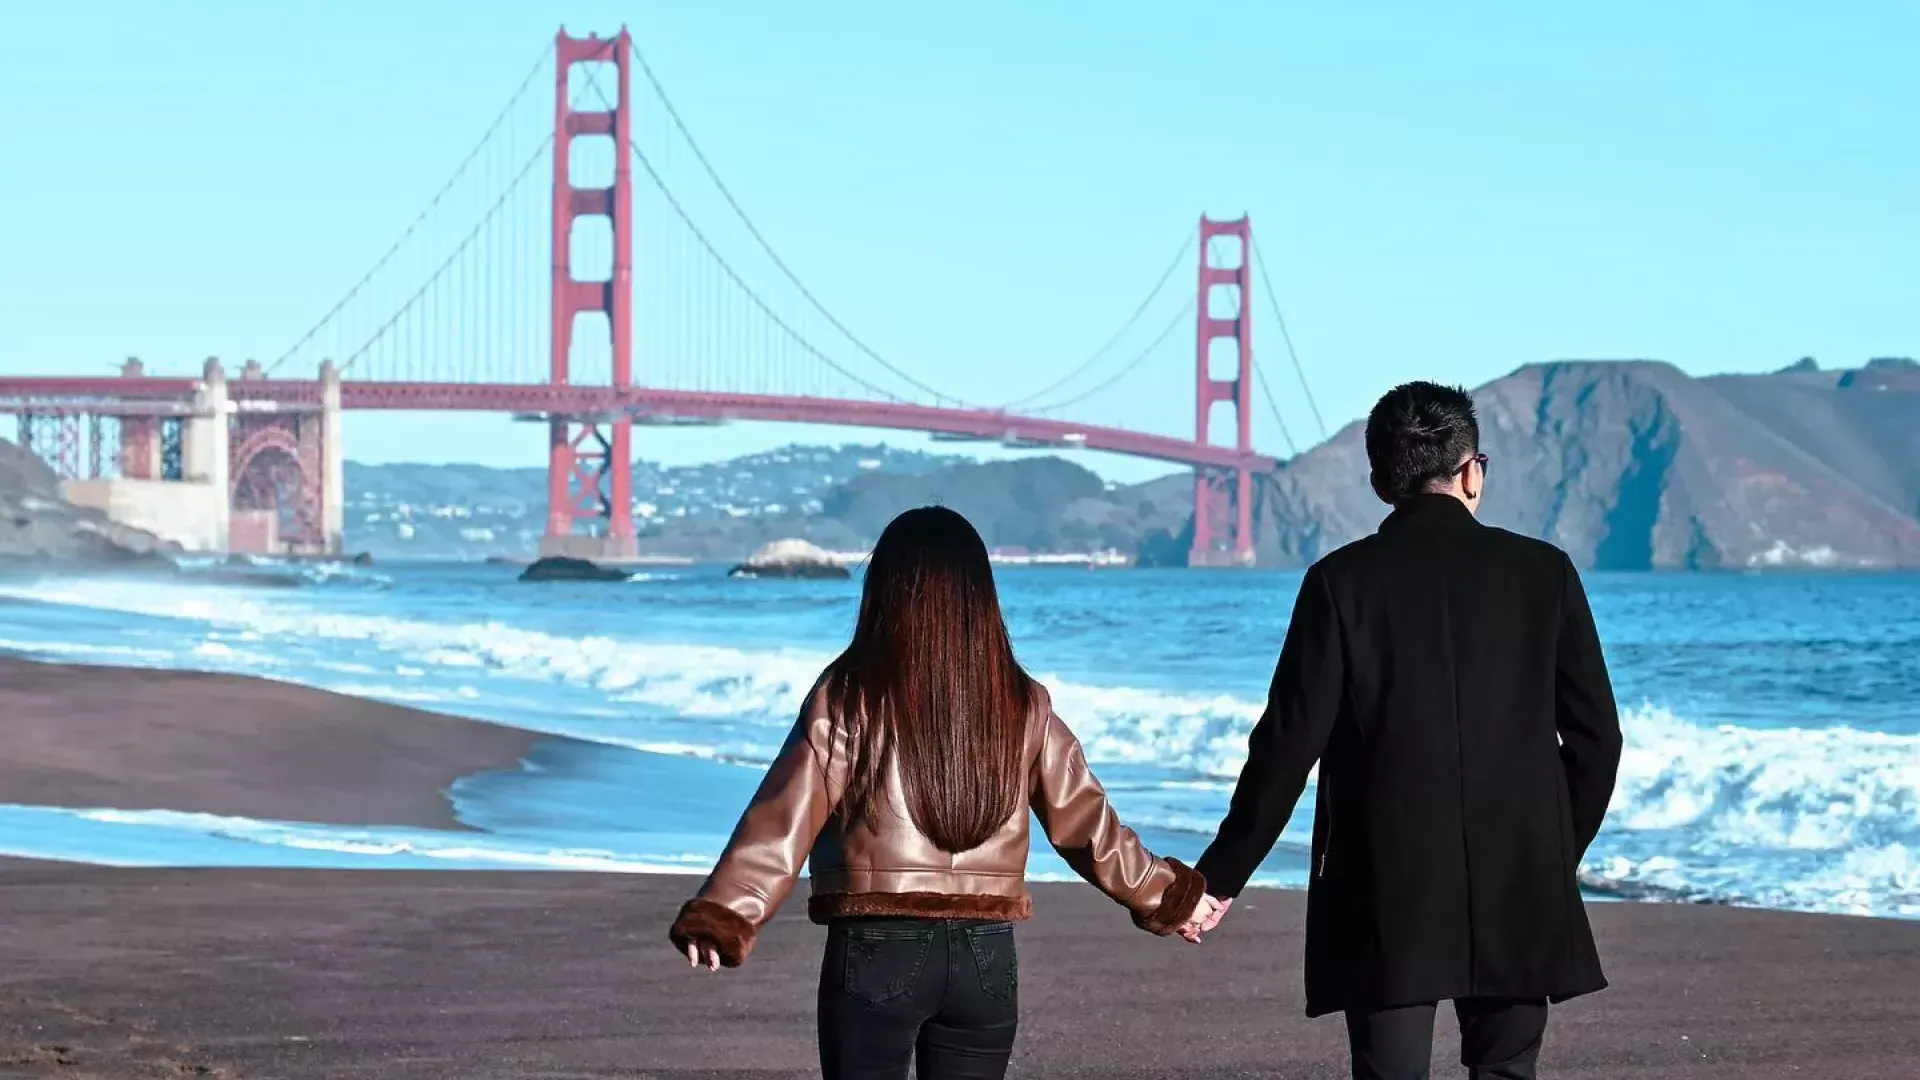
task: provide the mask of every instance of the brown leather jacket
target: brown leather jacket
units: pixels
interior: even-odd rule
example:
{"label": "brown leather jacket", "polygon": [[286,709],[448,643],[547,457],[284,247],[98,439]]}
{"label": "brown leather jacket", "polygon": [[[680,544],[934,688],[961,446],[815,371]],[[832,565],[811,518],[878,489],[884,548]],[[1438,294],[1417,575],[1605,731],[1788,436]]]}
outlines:
{"label": "brown leather jacket", "polygon": [[[985,844],[959,855],[946,854],[920,833],[907,813],[897,770],[888,777],[886,808],[879,828],[861,821],[848,830],[836,812],[845,778],[846,750],[817,685],[795,726],[736,828],[726,850],[695,898],[684,905],[669,934],[677,950],[696,940],[714,946],[728,967],[744,962],[760,929],[786,898],[809,855],[812,884],[809,915],[816,923],[857,916],[908,916],[1019,921],[1032,914],[1024,877],[1029,844],[1029,816],[1023,807]],[[1049,695],[1036,683],[1035,705],[1026,731],[1032,809],[1054,847],[1081,876],[1130,910],[1138,926],[1160,935],[1171,933],[1191,915],[1206,887],[1202,876],[1175,860],[1156,857],[1118,820],[1072,733],[1052,711]]]}

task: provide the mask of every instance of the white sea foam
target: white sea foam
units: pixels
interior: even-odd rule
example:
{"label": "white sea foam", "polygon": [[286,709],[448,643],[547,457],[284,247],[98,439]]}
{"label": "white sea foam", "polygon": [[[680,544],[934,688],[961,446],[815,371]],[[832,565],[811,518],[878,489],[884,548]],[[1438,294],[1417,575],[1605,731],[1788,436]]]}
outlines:
{"label": "white sea foam", "polygon": [[1645,705],[1622,714],[1626,746],[1612,806],[1614,826],[1629,830],[1704,829],[1726,844],[1793,850],[1828,851],[1920,839],[1920,736],[1867,732],[1844,727],[1768,729],[1697,725],[1657,706]]}
{"label": "white sea foam", "polygon": [[[163,584],[78,581],[0,588],[0,596],[193,621],[260,640],[286,636],[369,645],[404,661],[396,673],[424,676],[431,669],[468,669],[532,680],[560,681],[688,717],[763,717],[783,725],[791,722],[800,700],[830,657],[803,651],[749,651],[718,646],[639,642],[600,635],[569,637],[492,622],[449,623],[312,610],[295,602],[273,603],[223,590]],[[205,643],[187,647],[201,654],[181,661],[217,659],[232,647],[214,634]],[[46,647],[22,642],[23,649],[47,651]]]}
{"label": "white sea foam", "polygon": [[1658,706],[1646,705],[1622,713],[1626,746],[1606,830],[1588,867],[1591,881],[1620,890],[1869,914],[1920,915],[1920,736],[1862,731],[1845,727],[1760,729],[1692,723]]}
{"label": "white sea foam", "polygon": [[[1769,729],[1697,723],[1651,703],[1622,712],[1626,746],[1608,825],[1590,860],[1588,878],[1598,886],[1666,894],[1719,896],[1787,906],[1920,914],[1920,736],[1864,731],[1844,726]],[[625,746],[688,756],[765,758],[828,656],[818,652],[645,642],[603,636],[567,637],[495,622],[451,623],[314,610],[297,600],[177,586],[76,582],[0,589],[0,595],[198,621],[211,628],[200,644],[220,646],[170,660],[183,666],[211,662],[243,668],[272,662],[270,642],[322,638],[375,651],[354,655],[355,666],[390,670],[406,687],[364,677],[341,689],[447,706],[513,694],[512,682],[486,686],[484,679],[561,683],[597,692],[602,703],[634,705],[692,722],[656,737],[631,728],[565,725],[566,732]],[[1226,786],[1239,771],[1262,702],[1232,695],[1184,694],[1136,687],[1088,685],[1048,678],[1057,709],[1080,736],[1092,761],[1154,769],[1165,788],[1192,787],[1185,800],[1142,798],[1150,826],[1184,831],[1224,808]],[[169,662],[151,650],[1,641],[0,646],[109,661]],[[700,741],[702,720],[714,721],[715,742]],[[743,724],[766,737],[741,738]]]}
{"label": "white sea foam", "polygon": [[192,837],[207,837],[266,847],[387,859],[403,856],[450,865],[624,873],[704,873],[710,867],[711,856],[634,856],[603,849],[539,848],[508,844],[483,835],[425,830],[361,829],[262,820],[250,818],[159,810],[84,809],[65,812],[78,820]]}

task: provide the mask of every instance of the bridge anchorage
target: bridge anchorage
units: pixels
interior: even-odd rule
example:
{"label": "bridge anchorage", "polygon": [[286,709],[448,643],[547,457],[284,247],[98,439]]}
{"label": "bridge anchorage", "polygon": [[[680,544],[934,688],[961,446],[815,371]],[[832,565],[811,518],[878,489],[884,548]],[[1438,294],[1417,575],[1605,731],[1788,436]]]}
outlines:
{"label": "bridge anchorage", "polygon": [[[1194,566],[1248,566],[1255,560],[1256,478],[1277,464],[1253,448],[1251,392],[1256,380],[1249,309],[1253,247],[1250,221],[1204,218],[1145,300],[1108,343],[1045,390],[1016,402],[989,407],[944,396],[861,341],[793,274],[713,170],[625,31],[612,38],[573,38],[563,30],[472,153],[368,274],[273,364],[245,363],[233,378],[213,359],[194,376],[156,376],[131,359],[117,376],[0,376],[0,412],[18,415],[20,441],[54,465],[72,499],[206,552],[337,554],[343,545],[343,410],[483,412],[536,421],[547,426],[547,503],[540,551],[612,560],[635,557],[641,544],[632,481],[633,431],[741,421],[844,425],[1043,450],[1096,450],[1192,468],[1194,512],[1188,560]],[[690,210],[684,179],[669,178],[676,159],[714,192],[796,302],[783,310],[722,254]],[[1191,437],[1076,420],[1081,403],[1118,386],[1130,405],[1183,398],[1190,369],[1195,405]],[[1114,352],[1152,306],[1179,307],[1157,337],[1128,362]],[[552,114],[511,120],[540,70],[551,64]],[[638,133],[632,92],[650,87],[663,122]],[[1167,286],[1197,238],[1197,296]],[[1222,405],[1233,412],[1231,440],[1215,443],[1211,428]],[[647,237],[645,291],[636,286],[635,233]],[[580,167],[597,144],[610,162],[599,179]],[[1192,369],[1176,333],[1190,315],[1195,329]],[[543,161],[551,167],[550,188],[521,184]],[[680,139],[678,153],[644,147],[640,136]],[[424,221],[478,206],[479,221]],[[451,250],[413,251],[436,238],[458,237]],[[380,298],[381,282],[397,285],[397,299]],[[501,175],[484,177],[487,161],[503,162]],[[283,374],[290,361],[317,377]],[[470,179],[469,198],[446,197]],[[1178,380],[1144,390],[1141,378]]]}
{"label": "bridge anchorage", "polygon": [[19,442],[52,464],[67,498],[201,552],[314,555],[337,554],[342,550],[344,496],[339,372],[324,362],[317,381],[268,380],[251,360],[232,383],[217,359],[208,358],[198,379],[149,376],[138,358],[127,360],[118,378],[0,377],[0,412],[17,414]]}

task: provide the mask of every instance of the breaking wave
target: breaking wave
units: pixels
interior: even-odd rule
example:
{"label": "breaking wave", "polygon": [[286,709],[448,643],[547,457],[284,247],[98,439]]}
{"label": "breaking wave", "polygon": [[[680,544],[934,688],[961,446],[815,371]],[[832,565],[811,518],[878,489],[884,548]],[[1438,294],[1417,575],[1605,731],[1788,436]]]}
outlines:
{"label": "breaking wave", "polygon": [[[800,649],[735,647],[554,634],[494,620],[455,622],[322,610],[288,597],[265,598],[175,585],[69,582],[0,589],[1,597],[198,622],[204,632],[168,650],[152,643],[0,642],[0,646],[46,655],[271,674],[356,693],[454,709],[528,727],[656,753],[763,763],[777,746],[828,654]],[[1595,891],[1903,916],[1920,915],[1920,737],[1845,727],[1757,727],[1698,723],[1650,701],[1622,710],[1626,748],[1606,830],[1589,855],[1583,879]],[[1183,833],[1209,831],[1223,809],[1262,703],[1229,694],[1191,694],[1045,678],[1057,706],[1096,764],[1126,770],[1128,810],[1145,827]],[[365,844],[414,844],[416,840],[341,839],[342,830],[273,824],[276,845]],[[591,858],[597,856],[552,852],[487,855],[501,860]],[[431,860],[427,851],[402,846],[394,853]],[[555,686],[580,692],[557,702]],[[229,834],[256,828],[222,823]]]}

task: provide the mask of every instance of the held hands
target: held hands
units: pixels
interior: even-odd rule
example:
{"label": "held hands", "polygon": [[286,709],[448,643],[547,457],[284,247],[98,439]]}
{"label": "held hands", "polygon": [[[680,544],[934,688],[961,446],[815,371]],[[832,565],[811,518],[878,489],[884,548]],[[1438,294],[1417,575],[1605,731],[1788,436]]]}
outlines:
{"label": "held hands", "polygon": [[1204,933],[1212,931],[1224,918],[1233,901],[1229,898],[1221,899],[1203,894],[1188,920],[1177,932],[1179,936],[1193,944],[1200,944]]}
{"label": "held hands", "polygon": [[717,972],[720,966],[720,954],[713,945],[703,942],[689,942],[686,948],[686,953],[690,966],[697,969],[703,967],[712,972]]}
{"label": "held hands", "polygon": [[[1202,944],[1202,935],[1215,929],[1225,917],[1233,902],[1232,898],[1220,899],[1203,893],[1187,921],[1175,931],[1178,936],[1195,945]],[[705,968],[708,972],[717,972],[720,967],[720,955],[717,948],[707,942],[693,941],[686,946],[685,954],[691,967],[695,969]]]}

